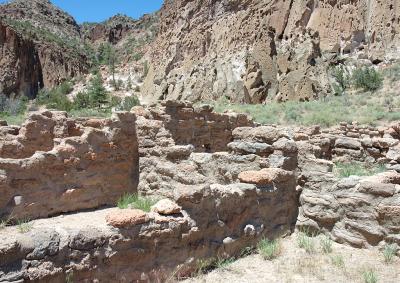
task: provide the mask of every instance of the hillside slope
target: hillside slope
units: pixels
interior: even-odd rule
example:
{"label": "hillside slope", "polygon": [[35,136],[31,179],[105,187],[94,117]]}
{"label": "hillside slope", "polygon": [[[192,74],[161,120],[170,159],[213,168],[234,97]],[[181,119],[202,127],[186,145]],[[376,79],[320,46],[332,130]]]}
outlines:
{"label": "hillside slope", "polygon": [[146,52],[150,42],[154,39],[157,29],[157,15],[144,15],[141,19],[137,20],[121,15],[117,15],[101,23],[95,23],[78,25],[73,17],[58,8],[48,0],[16,0],[0,6],[0,93],[9,96],[14,94],[18,96],[24,95],[34,98],[40,88],[52,88],[64,81],[74,77],[86,74],[92,66],[99,63],[95,62],[98,55],[98,47],[102,44],[112,44],[117,53],[119,63],[126,63],[130,61],[138,61]]}

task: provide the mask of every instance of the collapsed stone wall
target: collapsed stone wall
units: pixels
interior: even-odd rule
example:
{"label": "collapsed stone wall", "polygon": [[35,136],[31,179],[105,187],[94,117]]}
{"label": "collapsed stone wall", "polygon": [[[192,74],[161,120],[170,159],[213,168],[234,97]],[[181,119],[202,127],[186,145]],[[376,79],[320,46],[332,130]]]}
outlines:
{"label": "collapsed stone wall", "polygon": [[136,192],[138,180],[138,147],[135,129],[135,115],[128,113],[115,113],[112,119],[96,120],[83,120],[79,122],[69,118],[65,112],[50,112],[33,113],[21,127],[0,126],[0,217],[18,219],[24,218],[31,219],[50,216],[61,213],[99,207],[103,205],[114,205],[118,198],[125,192]]}
{"label": "collapsed stone wall", "polygon": [[[17,227],[8,227],[0,232],[0,280],[15,282],[23,280],[54,282],[64,281],[67,277],[79,282],[98,280],[102,282],[137,281],[151,282],[167,280],[171,275],[186,276],[195,270],[200,260],[237,255],[244,247],[253,246],[263,237],[272,238],[291,233],[295,226],[326,233],[336,241],[360,247],[376,246],[385,243],[400,243],[400,174],[394,170],[374,177],[353,177],[341,179],[333,173],[334,161],[359,161],[385,164],[390,169],[395,169],[398,161],[399,127],[395,125],[383,128],[366,128],[351,124],[344,124],[336,128],[322,130],[318,127],[294,128],[275,126],[255,126],[245,114],[215,114],[209,106],[197,108],[187,103],[163,102],[162,106],[137,107],[130,113],[118,113],[113,119],[97,120],[89,119],[69,120],[64,113],[46,112],[35,114],[21,127],[0,126],[1,154],[10,156],[14,150],[20,149],[20,157],[0,159],[0,164],[16,163],[20,165],[18,173],[33,176],[45,185],[47,201],[40,216],[53,215],[48,201],[65,192],[64,179],[88,182],[94,186],[71,192],[70,203],[62,203],[63,199],[56,198],[58,213],[67,205],[72,208],[105,199],[104,204],[115,205],[115,201],[126,189],[126,182],[137,181],[137,177],[131,180],[133,170],[140,170],[138,193],[162,198],[147,212],[130,208],[126,209],[110,208],[34,221],[32,229],[24,234],[17,233]],[[47,162],[46,172],[32,171],[29,166],[43,163],[24,163],[40,156]],[[3,183],[7,191],[16,182]],[[379,150],[379,156],[370,154],[372,148]],[[60,172],[70,174],[71,178],[62,178]],[[4,180],[10,180],[11,175],[2,173]],[[62,182],[54,187],[48,180]],[[71,145],[77,150],[73,155],[69,150]],[[360,151],[362,155],[354,155],[354,151]],[[88,150],[90,159],[85,162]],[[134,166],[140,155],[139,165]],[[39,195],[28,195],[32,199]],[[13,197],[14,202],[22,199]]]}
{"label": "collapsed stone wall", "polygon": [[[366,127],[355,124],[342,123],[339,127],[322,131],[317,127],[295,130],[293,134],[299,149],[299,168],[301,172],[298,178],[298,184],[301,189],[299,214],[297,226],[312,231],[318,231],[328,234],[337,242],[349,244],[356,247],[363,248],[391,243],[400,244],[399,232],[400,228],[400,201],[399,146],[399,128],[397,124],[387,127]],[[351,176],[347,178],[340,178],[333,172],[334,162],[354,163],[359,162],[372,165],[379,164],[386,167],[387,172],[368,177]]]}
{"label": "collapsed stone wall", "polygon": [[[142,126],[146,128],[148,124],[165,128],[170,134],[163,139],[170,145],[172,141],[177,145],[193,145],[196,152],[208,152],[223,151],[227,150],[227,145],[232,139],[232,132],[236,127],[253,126],[253,122],[247,115],[234,113],[219,114],[214,112],[212,107],[208,105],[195,107],[191,104],[187,102],[169,101],[160,102],[162,103],[145,109],[141,107],[134,108],[134,112],[139,116],[144,117],[138,123],[138,127]],[[143,133],[145,136],[139,135],[139,142],[141,142],[141,148],[152,148],[156,146],[158,137],[157,136],[159,129],[153,129],[153,133]]]}
{"label": "collapsed stone wall", "polygon": [[[197,269],[200,261],[218,256],[222,258],[239,254],[244,247],[255,245],[263,236],[276,237],[290,233],[296,220],[297,212],[295,185],[295,179],[292,173],[282,170],[272,180],[261,187],[251,184],[242,184],[199,186],[190,190],[175,188],[173,201],[163,200],[156,204],[150,213],[132,209],[124,210],[113,209],[105,211],[82,213],[78,219],[76,215],[65,216],[61,222],[57,218],[39,222],[28,234],[20,235],[14,230],[10,230],[5,234],[0,232],[0,278],[13,282],[20,280],[54,282],[64,282],[67,276],[75,282],[89,282],[98,280],[98,282],[164,282],[174,274],[178,276],[186,276]],[[70,225],[75,222],[82,225]]]}
{"label": "collapsed stone wall", "polygon": [[298,144],[301,151],[300,158],[305,157],[311,154],[318,158],[333,160],[335,162],[359,162],[387,164],[390,169],[398,169],[399,153],[400,129],[398,124],[394,124],[386,127],[362,126],[355,123],[342,123],[337,127],[322,130],[318,127],[285,129],[291,131],[290,135]]}
{"label": "collapsed stone wall", "polygon": [[242,171],[251,170],[259,170],[265,168],[281,168],[293,172],[297,167],[297,148],[295,144],[277,130],[270,127],[261,127],[253,128],[253,123],[245,114],[216,114],[210,106],[194,108],[186,102],[163,102],[163,107],[149,108],[137,107],[133,110],[137,116],[137,128],[139,140],[140,170],[140,180],[138,189],[141,193],[149,195],[162,195],[170,198],[175,187],[185,187],[189,190],[194,186],[209,184],[229,184],[238,182],[238,176]]}

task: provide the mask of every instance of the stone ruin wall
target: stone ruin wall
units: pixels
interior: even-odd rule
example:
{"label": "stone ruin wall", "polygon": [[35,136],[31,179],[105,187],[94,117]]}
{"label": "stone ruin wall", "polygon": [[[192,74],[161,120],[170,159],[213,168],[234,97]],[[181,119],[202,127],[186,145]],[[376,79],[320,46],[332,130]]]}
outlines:
{"label": "stone ruin wall", "polygon": [[115,113],[112,119],[98,120],[85,120],[79,121],[68,118],[65,112],[42,112],[32,114],[29,118],[21,127],[9,126],[0,126],[0,216],[4,218],[25,219],[32,219],[81,210],[95,208],[105,205],[114,205],[119,197],[126,192],[136,192],[138,180],[138,144],[134,125],[135,121],[135,115],[127,113]]}
{"label": "stone ruin wall", "polygon": [[[321,130],[317,127],[296,130],[293,136],[299,148],[299,166],[301,173],[298,179],[298,184],[301,189],[297,227],[325,233],[337,242],[344,243],[361,248],[366,248],[377,245],[382,246],[386,243],[394,243],[400,246],[400,176],[399,172],[400,152],[399,141],[400,137],[399,124],[383,127],[361,126],[356,123],[342,123],[338,127],[325,130]],[[341,179],[333,174],[334,162],[360,162],[372,166],[380,165],[386,168],[387,172],[365,177],[352,176]]]}
{"label": "stone ruin wall", "polygon": [[[199,260],[237,255],[246,247],[255,245],[261,238],[283,236],[292,232],[295,226],[325,233],[337,241],[359,247],[366,247],[392,243],[400,244],[400,176],[396,171],[399,160],[399,126],[365,128],[354,124],[342,124],[336,128],[322,130],[318,127],[303,127],[256,126],[244,115],[231,113],[224,115],[216,114],[207,106],[197,108],[185,103],[165,102],[161,107],[137,107],[132,110],[136,117],[140,177],[137,190],[142,194],[154,195],[161,199],[149,213],[133,209],[123,210],[114,208],[41,220],[27,234],[19,234],[12,226],[6,234],[0,232],[0,278],[13,282],[20,280],[45,280],[49,282],[60,282],[70,273],[76,282],[87,282],[97,279],[101,282],[122,282],[133,280],[148,282],[169,279],[172,272],[185,277],[195,270]],[[384,164],[392,171],[369,177],[338,178],[332,171],[336,161],[355,161]],[[107,120],[76,121],[80,126],[101,131]],[[132,120],[126,121],[120,128],[132,129]],[[108,172],[123,174],[120,170],[116,171],[107,163]],[[78,218],[84,227],[72,225]],[[131,117],[129,113],[122,117]]]}

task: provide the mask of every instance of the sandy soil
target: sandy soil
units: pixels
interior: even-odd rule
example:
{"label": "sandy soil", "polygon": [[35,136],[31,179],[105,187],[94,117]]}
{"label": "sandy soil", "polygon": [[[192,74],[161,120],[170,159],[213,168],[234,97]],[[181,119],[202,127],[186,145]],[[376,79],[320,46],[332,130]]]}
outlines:
{"label": "sandy soil", "polygon": [[[256,282],[286,283],[290,282],[303,283],[332,282],[344,283],[355,282],[365,282],[364,277],[365,271],[372,270],[377,276],[378,282],[383,283],[400,283],[400,260],[397,256],[391,264],[386,264],[382,254],[378,249],[366,250],[362,250],[334,243],[332,253],[328,254],[323,253],[320,247],[320,237],[313,238],[315,249],[315,253],[309,254],[304,250],[299,248],[297,244],[297,234],[280,241],[281,247],[280,255],[275,259],[271,261],[265,260],[258,254],[252,255],[238,260],[225,267],[217,269],[207,274],[183,281],[186,283],[218,282],[241,283]],[[340,259],[344,260],[340,265]]]}

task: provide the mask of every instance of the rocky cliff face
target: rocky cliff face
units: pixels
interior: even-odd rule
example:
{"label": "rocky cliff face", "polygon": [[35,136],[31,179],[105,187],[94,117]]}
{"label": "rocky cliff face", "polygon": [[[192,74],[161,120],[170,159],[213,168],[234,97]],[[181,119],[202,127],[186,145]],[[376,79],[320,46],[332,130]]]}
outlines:
{"label": "rocky cliff face", "polygon": [[118,15],[112,17],[102,23],[84,23],[81,27],[81,32],[84,38],[90,41],[95,43],[100,42],[108,42],[116,44],[128,36],[131,36],[137,32],[144,31],[150,26],[157,22],[157,15],[153,14],[148,15],[144,15],[141,19],[135,20],[125,15],[118,14]]}
{"label": "rocky cliff face", "polygon": [[198,1],[176,0],[166,0],[160,14],[160,35],[154,43],[149,59],[151,63],[150,71],[143,89],[145,94],[157,98],[167,98],[196,100],[214,100],[224,96],[233,101],[259,103],[268,100],[284,101],[290,99],[308,100],[327,94],[330,90],[325,68],[332,61],[332,54],[350,53],[379,62],[397,55],[400,3],[396,1],[339,0],[335,1],[321,0],[272,0]]}
{"label": "rocky cliff face", "polygon": [[78,25],[72,17],[55,6],[48,0],[35,0],[29,1],[15,0],[7,4],[0,5],[0,25],[2,33],[0,43],[1,56],[0,85],[0,92],[9,95],[13,94],[34,97],[41,87],[51,88],[72,77],[86,73],[92,63],[95,50],[100,43],[109,43],[114,45],[120,62],[127,62],[132,59],[139,60],[148,49],[150,43],[156,36],[158,27],[157,14],[146,15],[137,20],[121,15],[117,15],[101,23]]}
{"label": "rocky cliff face", "polygon": [[8,94],[15,93],[22,93],[32,97],[37,93],[38,89],[43,86],[43,80],[41,66],[38,53],[33,42],[29,39],[25,39],[8,26],[4,25],[0,22],[0,62],[1,66],[0,71],[0,76],[1,80],[0,85],[0,93],[4,93]]}
{"label": "rocky cliff face", "polygon": [[88,60],[84,48],[80,41],[80,32],[79,27],[73,18],[54,6],[47,0],[22,1],[19,0],[0,6],[0,24],[1,30],[0,47],[1,53],[0,92],[9,95],[13,93],[19,95],[35,96],[40,87],[53,87],[68,78],[85,72],[88,67]]}

